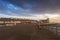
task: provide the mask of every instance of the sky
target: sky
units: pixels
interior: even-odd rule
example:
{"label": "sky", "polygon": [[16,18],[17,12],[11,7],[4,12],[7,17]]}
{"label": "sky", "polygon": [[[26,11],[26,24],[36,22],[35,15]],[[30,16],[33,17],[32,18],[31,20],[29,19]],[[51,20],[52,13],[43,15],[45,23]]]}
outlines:
{"label": "sky", "polygon": [[23,18],[36,19],[36,20],[48,18],[55,19],[60,18],[60,0],[0,0],[0,17],[5,17],[9,18],[10,17],[19,18]]}

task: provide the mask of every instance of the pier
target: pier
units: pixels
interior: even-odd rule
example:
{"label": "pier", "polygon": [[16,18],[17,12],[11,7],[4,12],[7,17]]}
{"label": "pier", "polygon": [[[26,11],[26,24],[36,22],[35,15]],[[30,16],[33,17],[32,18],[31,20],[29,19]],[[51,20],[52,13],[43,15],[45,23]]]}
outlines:
{"label": "pier", "polygon": [[[19,24],[15,26],[9,26],[9,27],[6,27],[6,26],[5,27],[0,27],[0,40],[60,40],[60,37],[50,30],[47,29],[47,27],[45,25],[42,26],[41,24],[39,27],[40,27],[39,29],[38,29],[36,24]],[[40,26],[41,26],[41,27]],[[45,27],[44,27],[45,26]],[[42,28],[41,28],[42,27]]]}
{"label": "pier", "polygon": [[[24,19],[26,20],[22,19],[8,19],[4,18],[6,19],[3,18],[1,19],[0,20],[0,40],[60,40],[60,23],[49,23],[49,19],[45,20],[38,21],[34,20],[28,20]],[[4,19],[4,20],[3,21],[3,19]]]}

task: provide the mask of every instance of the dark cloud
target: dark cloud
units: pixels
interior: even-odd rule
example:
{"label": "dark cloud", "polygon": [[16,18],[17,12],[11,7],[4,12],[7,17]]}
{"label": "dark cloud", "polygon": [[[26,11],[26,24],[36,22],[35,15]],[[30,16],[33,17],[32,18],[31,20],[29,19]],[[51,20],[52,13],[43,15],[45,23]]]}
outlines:
{"label": "dark cloud", "polygon": [[50,13],[54,13],[59,12],[60,8],[60,0],[0,0],[0,14],[4,13],[3,14],[11,15],[24,16],[31,16],[32,13],[32,15],[35,14]]}
{"label": "dark cloud", "polygon": [[60,0],[3,0],[9,2],[13,4],[21,7],[27,9],[31,9],[35,12],[44,12],[49,10],[49,11],[53,10],[51,11],[58,10],[60,9],[59,6],[60,8]]}

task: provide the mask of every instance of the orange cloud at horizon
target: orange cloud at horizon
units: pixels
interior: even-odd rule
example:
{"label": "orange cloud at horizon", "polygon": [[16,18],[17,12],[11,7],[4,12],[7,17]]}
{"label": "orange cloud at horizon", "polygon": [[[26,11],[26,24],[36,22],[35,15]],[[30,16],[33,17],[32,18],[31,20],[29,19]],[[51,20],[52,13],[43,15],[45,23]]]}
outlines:
{"label": "orange cloud at horizon", "polygon": [[51,21],[49,22],[60,23],[60,17],[56,17],[49,20]]}

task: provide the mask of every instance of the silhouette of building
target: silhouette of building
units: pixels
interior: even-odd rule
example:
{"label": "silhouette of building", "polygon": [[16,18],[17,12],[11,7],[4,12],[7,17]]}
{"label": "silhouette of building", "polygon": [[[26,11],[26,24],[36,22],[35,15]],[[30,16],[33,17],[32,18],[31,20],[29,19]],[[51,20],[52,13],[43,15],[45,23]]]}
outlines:
{"label": "silhouette of building", "polygon": [[42,20],[39,21],[39,23],[49,23],[49,18]]}
{"label": "silhouette of building", "polygon": [[12,18],[0,18],[0,24],[4,24],[8,26],[8,25],[12,25],[21,24],[26,24],[37,23],[37,21],[35,20],[24,19],[20,19]]}

